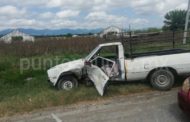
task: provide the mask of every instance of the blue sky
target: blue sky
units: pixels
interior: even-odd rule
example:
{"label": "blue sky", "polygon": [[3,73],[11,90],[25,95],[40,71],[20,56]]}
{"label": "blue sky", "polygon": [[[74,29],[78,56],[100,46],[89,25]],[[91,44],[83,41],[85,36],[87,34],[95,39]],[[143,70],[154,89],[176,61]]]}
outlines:
{"label": "blue sky", "polygon": [[54,29],[69,28],[73,29],[78,28],[84,28],[88,29],[103,28],[113,25],[118,26],[122,28],[128,28],[130,24],[133,29],[137,29],[151,27],[159,27],[163,26],[163,22],[165,13],[171,10],[176,9],[187,9],[188,0],[1,0],[0,5],[0,30],[11,28],[24,28],[47,29]]}

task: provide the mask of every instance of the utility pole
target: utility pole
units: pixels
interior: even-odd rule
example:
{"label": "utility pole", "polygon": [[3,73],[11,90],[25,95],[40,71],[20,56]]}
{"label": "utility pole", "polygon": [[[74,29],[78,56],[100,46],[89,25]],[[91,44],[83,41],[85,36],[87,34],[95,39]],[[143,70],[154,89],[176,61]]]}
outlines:
{"label": "utility pole", "polygon": [[186,17],[186,21],[185,26],[184,35],[183,44],[186,44],[187,39],[187,35],[188,31],[187,33],[188,29],[189,20],[190,12],[190,0],[189,0],[188,5],[187,13]]}
{"label": "utility pole", "polygon": [[131,32],[131,24],[129,24],[129,32]]}

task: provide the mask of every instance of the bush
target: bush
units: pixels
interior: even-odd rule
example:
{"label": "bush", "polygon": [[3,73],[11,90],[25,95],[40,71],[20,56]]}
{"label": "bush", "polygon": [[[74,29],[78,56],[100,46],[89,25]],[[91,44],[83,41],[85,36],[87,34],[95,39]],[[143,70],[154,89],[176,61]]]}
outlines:
{"label": "bush", "polygon": [[12,41],[23,41],[23,37],[21,36],[14,36],[13,38],[12,36]]}

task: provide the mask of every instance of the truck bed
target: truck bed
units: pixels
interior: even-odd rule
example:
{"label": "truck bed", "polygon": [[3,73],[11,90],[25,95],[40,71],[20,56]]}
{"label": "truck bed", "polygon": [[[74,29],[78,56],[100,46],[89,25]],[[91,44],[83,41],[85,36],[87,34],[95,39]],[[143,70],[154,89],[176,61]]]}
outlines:
{"label": "truck bed", "polygon": [[[174,54],[185,53],[190,52],[190,50],[178,49],[173,49],[169,50],[165,50],[159,51],[150,52],[142,53],[138,53],[132,54],[131,58],[136,58],[141,57],[152,56],[157,55],[155,56],[162,55],[169,55]],[[128,54],[124,55],[128,58],[131,56]]]}

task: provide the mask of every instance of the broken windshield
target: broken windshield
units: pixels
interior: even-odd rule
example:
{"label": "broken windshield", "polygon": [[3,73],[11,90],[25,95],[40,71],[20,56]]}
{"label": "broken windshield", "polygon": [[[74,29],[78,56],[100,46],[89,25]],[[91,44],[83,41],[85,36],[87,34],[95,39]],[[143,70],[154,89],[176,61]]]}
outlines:
{"label": "broken windshield", "polygon": [[89,61],[94,54],[98,51],[100,47],[98,46],[93,50],[92,51],[85,59],[85,60]]}

